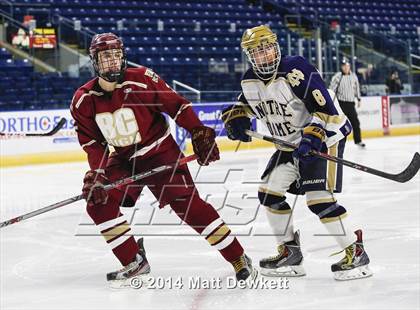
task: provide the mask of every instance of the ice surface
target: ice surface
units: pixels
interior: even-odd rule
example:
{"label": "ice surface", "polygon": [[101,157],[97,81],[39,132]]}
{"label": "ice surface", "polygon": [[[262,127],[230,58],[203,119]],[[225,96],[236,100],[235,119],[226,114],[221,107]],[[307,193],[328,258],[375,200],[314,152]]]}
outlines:
{"label": "ice surface", "polygon": [[[133,217],[132,230],[137,235],[144,235],[153,277],[175,282],[180,276],[184,283],[183,289],[166,287],[162,289],[140,289],[110,290],[104,278],[107,272],[121,267],[85,213],[84,203],[80,202],[2,229],[0,233],[1,292],[0,309],[258,309],[419,309],[420,289],[419,251],[420,247],[420,175],[403,185],[345,167],[343,193],[338,196],[339,202],[346,207],[353,223],[364,230],[365,242],[374,276],[367,279],[344,282],[334,281],[329,267],[342,256],[329,257],[331,253],[339,250],[331,236],[318,236],[326,233],[316,216],[309,211],[302,196],[297,201],[294,219],[295,227],[300,229],[307,276],[302,278],[289,278],[288,289],[226,289],[226,277],[234,275],[230,265],[200,237],[188,227],[180,224],[177,218],[168,208],[158,210],[152,195],[146,190],[134,209],[125,209],[124,213]],[[260,258],[274,254],[275,245],[262,208],[258,208],[256,191],[261,173],[273,150],[266,149],[237,153],[223,153],[220,161],[200,170],[197,164],[189,164],[191,171],[197,176],[199,192],[216,207],[238,237],[256,266]],[[87,167],[84,163],[1,169],[0,221],[40,208],[79,193],[82,178]],[[415,151],[420,151],[420,136],[367,139],[367,148],[362,151],[349,142],[345,154],[347,159],[389,172],[398,173],[406,167]],[[188,280],[199,276],[202,280],[221,279],[223,289],[188,289]],[[288,202],[293,204],[293,195]]]}

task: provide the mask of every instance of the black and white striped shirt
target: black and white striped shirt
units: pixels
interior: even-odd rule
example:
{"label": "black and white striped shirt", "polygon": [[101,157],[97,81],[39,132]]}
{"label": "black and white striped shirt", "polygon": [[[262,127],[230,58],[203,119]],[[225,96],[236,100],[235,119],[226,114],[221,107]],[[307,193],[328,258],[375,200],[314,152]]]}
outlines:
{"label": "black and white striped shirt", "polygon": [[360,93],[360,87],[358,79],[356,75],[352,71],[349,75],[345,75],[338,71],[333,77],[330,84],[329,88],[335,92],[338,100],[343,101],[351,102],[355,102],[356,97],[359,101],[361,96]]}

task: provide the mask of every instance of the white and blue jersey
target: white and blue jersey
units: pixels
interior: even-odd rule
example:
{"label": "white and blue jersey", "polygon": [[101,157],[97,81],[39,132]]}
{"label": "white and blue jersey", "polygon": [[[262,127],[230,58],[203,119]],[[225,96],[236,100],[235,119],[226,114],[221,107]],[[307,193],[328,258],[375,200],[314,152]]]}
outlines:
{"label": "white and blue jersey", "polygon": [[[271,135],[295,144],[299,144],[305,127],[312,126],[322,127],[326,134],[321,151],[334,156],[343,157],[345,138],[352,130],[350,123],[340,108],[333,91],[327,89],[318,71],[301,56],[284,56],[281,60],[276,75],[269,80],[262,80],[250,69],[244,75],[241,81],[242,91],[235,106],[242,106],[249,116],[257,118],[266,126]],[[309,200],[335,201],[333,193],[341,191],[342,183],[342,165],[318,159],[305,168],[295,162],[290,148],[277,146],[278,151],[274,153],[261,179],[266,183],[261,185],[259,191],[276,195],[285,195],[286,191],[294,193],[310,193]]]}
{"label": "white and blue jersey", "polygon": [[250,68],[244,75],[241,82],[242,91],[238,98],[239,104],[247,106],[247,111],[266,125],[270,133],[274,136],[295,143],[300,143],[302,129],[310,125],[316,125],[323,128],[327,134],[325,142],[328,148],[341,140],[351,132],[351,125],[339,107],[337,100],[333,100],[334,94],[328,91],[318,71],[301,56],[283,56],[279,65],[277,74],[270,81],[262,81]]}

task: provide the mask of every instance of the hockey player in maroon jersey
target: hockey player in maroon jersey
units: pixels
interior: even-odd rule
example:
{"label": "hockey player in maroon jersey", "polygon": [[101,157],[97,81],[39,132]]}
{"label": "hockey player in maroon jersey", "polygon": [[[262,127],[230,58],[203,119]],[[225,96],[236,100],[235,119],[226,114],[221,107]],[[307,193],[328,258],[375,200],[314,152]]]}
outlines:
{"label": "hockey player in maroon jersey", "polygon": [[[97,77],[80,87],[74,95],[71,105],[71,112],[74,119],[79,141],[83,149],[87,154],[90,167],[84,178],[83,193],[87,201],[87,212],[99,229],[115,255],[124,267],[121,270],[107,274],[107,280],[115,287],[127,286],[133,278],[149,272],[150,267],[146,258],[142,237],[136,242],[130,231],[130,226],[121,211],[119,206],[130,207],[134,205],[143,187],[147,186],[158,200],[161,208],[169,204],[179,217],[217,249],[225,259],[233,265],[238,281],[256,277],[256,272],[240,244],[212,206],[200,198],[188,169],[187,165],[179,166],[175,171],[163,172],[145,179],[142,183],[122,189],[106,192],[103,186],[107,183],[169,163],[175,162],[183,156],[172,136],[168,125],[162,113],[166,113],[175,120],[177,124],[190,132],[194,151],[200,165],[206,165],[219,159],[219,151],[215,141],[215,133],[213,129],[203,125],[193,111],[191,103],[175,92],[155,73],[146,67],[128,68],[122,40],[113,33],[104,33],[93,36],[89,52]],[[110,153],[108,146],[112,146],[115,151]]]}

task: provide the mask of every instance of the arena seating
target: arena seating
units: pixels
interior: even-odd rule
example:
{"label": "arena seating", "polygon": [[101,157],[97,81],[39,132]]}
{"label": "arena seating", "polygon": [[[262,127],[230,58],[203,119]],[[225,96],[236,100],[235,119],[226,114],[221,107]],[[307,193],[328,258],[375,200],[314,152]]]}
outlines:
{"label": "arena seating", "polygon": [[[283,18],[278,14],[272,14],[264,11],[261,6],[253,6],[242,0],[214,1],[161,1],[116,1],[90,0],[86,1],[70,0],[59,1],[55,0],[14,0],[13,3],[37,4],[37,11],[44,9],[73,20],[81,20],[83,26],[94,32],[112,31],[123,37],[127,50],[129,60],[152,68],[168,81],[175,79],[204,91],[202,98],[205,101],[234,100],[239,86],[240,72],[235,73],[234,66],[241,63],[240,36],[244,29],[259,24],[270,24],[275,29],[279,36],[280,44],[286,47],[286,35],[288,31],[282,24]],[[27,5],[15,5],[14,10],[14,17],[20,19],[27,13]],[[221,72],[210,72],[211,64],[224,66],[225,73]],[[117,20],[124,20],[124,29],[119,32],[116,27]],[[164,20],[164,31],[157,31],[157,20]],[[230,23],[236,23],[236,31],[229,32]],[[297,40],[297,35],[292,34],[293,43]],[[196,22],[201,23],[198,31]],[[66,40],[66,32],[61,34]],[[211,94],[207,91],[217,91]],[[233,90],[230,94],[227,90]]]}
{"label": "arena seating", "polygon": [[31,62],[26,59],[22,60],[13,59],[11,54],[4,48],[0,48],[0,110],[3,111],[14,110],[12,111],[21,110],[55,108],[65,107],[69,105],[73,92],[80,84],[80,80],[76,78],[69,78],[66,73],[61,74],[57,73],[44,73],[34,72]]}
{"label": "arena seating", "polygon": [[[297,54],[297,35],[289,31],[283,24],[284,18],[280,12],[264,10],[262,2],[269,2],[295,10],[311,18],[315,18],[315,10],[319,16],[340,16],[342,23],[359,24],[366,23],[379,31],[390,31],[390,25],[394,25],[398,37],[405,40],[409,38],[418,46],[419,37],[414,25],[419,24],[420,20],[418,1],[403,0],[394,2],[376,0],[375,3],[349,0],[275,0],[257,1],[235,0],[206,0],[202,1],[184,0],[167,1],[105,0],[12,0],[14,18],[21,20],[28,11],[28,7],[36,4],[36,12],[47,12],[46,16],[60,15],[72,20],[80,20],[83,27],[95,33],[109,31],[114,32],[123,37],[127,50],[129,60],[152,68],[169,82],[175,79],[192,86],[204,92],[202,96],[202,101],[218,101],[235,100],[241,74],[240,70],[235,70],[241,62],[240,38],[244,29],[260,24],[268,24],[277,32],[282,52],[286,55],[287,35],[291,35],[292,47],[291,54]],[[18,108],[25,102],[25,108],[32,108],[68,106],[70,98],[76,87],[86,81],[86,75],[79,80],[71,78],[64,74],[44,74],[34,73],[28,62],[15,60],[0,54],[1,73],[4,77],[1,82],[8,85],[27,85],[24,92],[11,88],[2,89],[1,109]],[[63,31],[61,35],[64,40],[74,38],[74,34]],[[158,21],[164,21],[163,31],[156,30]],[[310,52],[314,63],[315,47],[312,43]],[[123,29],[118,31],[117,24],[119,20],[123,20]],[[304,45],[304,56],[309,57],[309,48]],[[236,24],[236,29],[230,31],[231,23]],[[15,75],[7,72],[22,72]]]}
{"label": "arena seating", "polygon": [[[364,24],[368,25],[370,28],[386,35],[391,35],[404,41],[410,40],[415,51],[419,52],[420,42],[419,44],[420,35],[417,28],[420,24],[420,4],[418,0],[403,0],[395,1],[379,0],[369,1],[347,0],[268,0],[268,2],[279,5],[314,19],[315,14],[322,19],[334,17],[338,17],[341,24],[356,25],[360,26]],[[395,31],[391,28],[394,27]]]}

